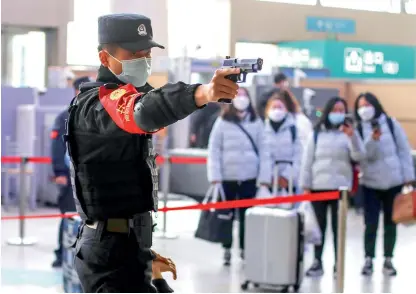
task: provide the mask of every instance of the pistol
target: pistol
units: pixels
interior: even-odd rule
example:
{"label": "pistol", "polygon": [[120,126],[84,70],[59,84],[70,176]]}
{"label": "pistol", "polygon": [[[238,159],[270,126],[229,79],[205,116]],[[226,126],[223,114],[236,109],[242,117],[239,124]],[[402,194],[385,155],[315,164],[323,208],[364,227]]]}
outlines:
{"label": "pistol", "polygon": [[[244,59],[232,58],[227,55],[222,64],[222,68],[240,68],[240,74],[234,74],[226,76],[226,78],[236,83],[246,83],[246,78],[248,73],[255,73],[261,71],[263,63],[263,59],[259,58],[255,59]],[[224,99],[226,98],[218,100],[218,102],[225,103],[231,103],[232,99]]]}

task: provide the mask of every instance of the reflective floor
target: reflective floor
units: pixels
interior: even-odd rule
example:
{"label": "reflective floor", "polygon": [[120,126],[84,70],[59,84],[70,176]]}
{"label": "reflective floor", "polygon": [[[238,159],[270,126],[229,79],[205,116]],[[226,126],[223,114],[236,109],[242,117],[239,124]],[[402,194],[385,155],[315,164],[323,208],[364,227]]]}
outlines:
{"label": "reflective floor", "polygon": [[[170,257],[175,260],[178,270],[178,281],[173,281],[169,275],[167,279],[176,293],[187,292],[241,292],[240,286],[244,279],[244,265],[238,257],[238,251],[236,247],[231,267],[225,269],[222,265],[222,249],[217,245],[208,243],[195,239],[193,235],[197,225],[199,213],[191,211],[181,211],[168,213],[168,232],[179,237],[175,239],[156,239],[154,249],[162,254]],[[2,263],[1,270],[2,293],[31,293],[39,291],[43,293],[59,293],[63,292],[61,284],[62,274],[60,270],[55,270],[50,267],[53,260],[53,251],[56,245],[58,223],[58,219],[36,219],[27,221],[26,228],[27,236],[37,238],[37,244],[30,247],[18,247],[7,245],[7,239],[17,236],[18,228],[18,221],[1,221],[1,259]],[[345,291],[357,293],[384,293],[388,292],[401,293],[410,289],[415,278],[416,244],[416,226],[410,227],[399,226],[397,244],[394,261],[398,271],[398,276],[393,278],[385,278],[382,274],[382,238],[378,239],[377,250],[378,258],[375,262],[375,272],[372,278],[364,278],[359,274],[363,263],[363,254],[362,235],[363,231],[362,216],[357,215],[353,210],[349,212],[348,223],[346,259]],[[324,265],[327,272],[322,278],[312,279],[305,277],[300,292],[309,293],[332,293],[336,284],[332,276],[333,258],[332,242],[328,241],[326,245],[324,256]],[[174,200],[168,206],[191,204],[194,201],[182,200]],[[306,254],[306,266],[310,266],[312,250],[308,250]],[[35,213],[55,213],[56,209],[40,209]],[[249,289],[250,292],[275,292],[277,290]],[[2,215],[14,215],[16,211],[2,211]],[[164,216],[160,214],[157,219],[161,225]],[[327,240],[332,240],[329,230]]]}

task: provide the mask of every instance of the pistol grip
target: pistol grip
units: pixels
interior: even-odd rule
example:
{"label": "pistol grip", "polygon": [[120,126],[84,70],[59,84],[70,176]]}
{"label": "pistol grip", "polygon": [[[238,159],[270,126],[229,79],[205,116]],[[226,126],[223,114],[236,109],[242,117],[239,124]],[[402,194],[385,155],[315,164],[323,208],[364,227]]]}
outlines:
{"label": "pistol grip", "polygon": [[[239,74],[232,74],[234,75],[229,75],[225,77],[225,78],[230,80],[236,83],[239,81]],[[222,98],[224,99],[219,99],[218,102],[221,103],[225,103],[229,104],[233,102],[232,101],[231,99]]]}

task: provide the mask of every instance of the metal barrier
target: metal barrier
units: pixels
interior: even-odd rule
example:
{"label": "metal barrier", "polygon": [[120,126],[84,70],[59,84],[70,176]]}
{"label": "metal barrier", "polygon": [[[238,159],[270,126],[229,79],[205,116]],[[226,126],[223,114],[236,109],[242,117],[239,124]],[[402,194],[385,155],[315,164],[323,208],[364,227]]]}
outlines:
{"label": "metal barrier", "polygon": [[349,191],[348,187],[340,187],[340,197],[338,209],[338,234],[337,238],[338,244],[337,259],[337,274],[336,289],[336,293],[344,293],[345,269],[345,257],[346,245],[345,247],[346,239],[346,229],[348,209],[348,199]]}
{"label": "metal barrier", "polygon": [[[19,216],[25,216],[27,202],[29,195],[29,191],[28,186],[26,180],[28,176],[26,168],[27,168],[27,163],[29,162],[28,158],[23,157],[25,158],[21,158],[20,166],[19,183]],[[8,245],[21,246],[28,246],[33,245],[37,243],[36,239],[32,237],[25,237],[25,218],[21,217],[19,220],[19,237],[12,238],[7,241]]]}

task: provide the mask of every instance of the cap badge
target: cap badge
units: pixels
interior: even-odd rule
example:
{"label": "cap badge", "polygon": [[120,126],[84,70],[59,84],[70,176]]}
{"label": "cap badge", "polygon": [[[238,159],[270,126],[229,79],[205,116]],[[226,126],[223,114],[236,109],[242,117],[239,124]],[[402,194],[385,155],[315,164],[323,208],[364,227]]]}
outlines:
{"label": "cap badge", "polygon": [[138,28],[138,34],[141,36],[146,36],[147,34],[146,28],[144,24],[141,24]]}

